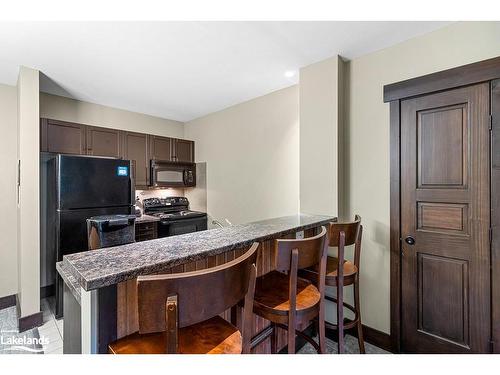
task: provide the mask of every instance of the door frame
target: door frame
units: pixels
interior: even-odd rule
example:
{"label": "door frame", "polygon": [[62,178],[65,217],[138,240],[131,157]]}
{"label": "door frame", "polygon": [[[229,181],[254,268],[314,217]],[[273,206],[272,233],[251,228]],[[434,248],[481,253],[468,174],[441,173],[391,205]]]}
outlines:
{"label": "door frame", "polygon": [[[401,352],[401,215],[401,194],[400,189],[401,179],[400,160],[401,156],[400,143],[401,128],[400,117],[401,100],[485,82],[490,82],[490,93],[492,81],[500,78],[500,56],[494,58],[438,72],[384,86],[384,102],[390,104],[390,305],[390,331],[392,351],[397,353]],[[490,235],[490,257],[491,265],[497,265],[491,268],[491,279],[500,281],[500,244],[492,245]],[[500,288],[492,288],[491,305],[491,316],[500,316]],[[493,353],[500,353],[500,329],[494,331],[492,326],[491,339],[491,348]]]}

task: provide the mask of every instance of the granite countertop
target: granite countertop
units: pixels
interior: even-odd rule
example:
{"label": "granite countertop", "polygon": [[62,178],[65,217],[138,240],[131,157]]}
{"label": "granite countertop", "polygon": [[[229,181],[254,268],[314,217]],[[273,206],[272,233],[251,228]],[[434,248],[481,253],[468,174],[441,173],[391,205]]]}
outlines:
{"label": "granite countertop", "polygon": [[223,253],[231,250],[250,246],[253,241],[262,241],[278,237],[286,234],[304,230],[328,223],[334,217],[326,216],[299,214],[227,227],[197,232],[181,235],[156,239],[119,246],[67,255],[63,259],[63,270],[73,276],[77,283],[87,291],[115,284],[141,275],[161,272],[171,267]]}
{"label": "granite countertop", "polygon": [[68,273],[67,266],[62,262],[57,262],[56,264],[56,268],[59,273],[66,284],[69,288],[71,292],[78,302],[79,304],[81,301],[81,292],[80,285],[75,278],[69,271]]}
{"label": "granite countertop", "polygon": [[153,222],[156,222],[160,220],[158,217],[153,216],[145,214],[141,215],[143,216],[137,217],[136,218],[135,223],[137,224]]}

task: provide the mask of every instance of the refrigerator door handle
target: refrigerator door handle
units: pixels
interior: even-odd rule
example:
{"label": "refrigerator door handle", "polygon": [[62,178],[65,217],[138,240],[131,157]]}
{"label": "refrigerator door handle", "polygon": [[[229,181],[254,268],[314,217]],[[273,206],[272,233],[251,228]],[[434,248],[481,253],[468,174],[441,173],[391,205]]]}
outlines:
{"label": "refrigerator door handle", "polygon": [[109,227],[112,227],[125,226],[129,225],[129,219],[127,218],[123,219],[113,219],[106,222]]}
{"label": "refrigerator door handle", "polygon": [[[135,204],[135,183],[134,168],[132,168],[132,162],[131,160],[129,164],[130,176],[130,194],[131,192],[130,200],[130,204],[133,205]],[[132,210],[131,213],[133,213]]]}

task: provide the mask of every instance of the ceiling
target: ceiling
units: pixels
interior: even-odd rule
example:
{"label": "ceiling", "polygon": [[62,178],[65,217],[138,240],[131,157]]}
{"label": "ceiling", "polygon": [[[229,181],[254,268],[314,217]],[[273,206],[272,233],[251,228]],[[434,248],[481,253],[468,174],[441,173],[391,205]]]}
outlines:
{"label": "ceiling", "polygon": [[20,64],[42,71],[40,86],[41,91],[114,107],[180,121],[187,121],[250,99],[297,83],[299,68],[337,54],[350,59],[378,50],[447,25],[446,22],[330,22],[56,22],[0,22],[0,83],[15,85]]}

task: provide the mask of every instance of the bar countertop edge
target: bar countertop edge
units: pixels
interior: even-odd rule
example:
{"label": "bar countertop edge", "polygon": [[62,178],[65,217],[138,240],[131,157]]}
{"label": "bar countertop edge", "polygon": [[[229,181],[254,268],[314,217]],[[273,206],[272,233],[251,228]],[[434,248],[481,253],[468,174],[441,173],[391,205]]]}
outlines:
{"label": "bar countertop edge", "polygon": [[64,256],[63,260],[57,268],[59,273],[64,272],[65,282],[70,278],[73,285],[77,284],[87,291],[113,285],[136,277],[140,275],[160,273],[172,267],[249,246],[255,241],[263,241],[283,236],[293,232],[298,232],[326,224],[335,218],[332,216],[298,214],[221,228],[162,238],[102,249],[83,252]]}

